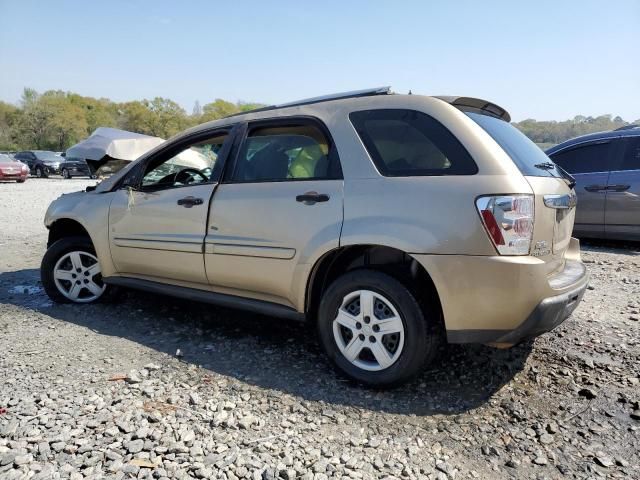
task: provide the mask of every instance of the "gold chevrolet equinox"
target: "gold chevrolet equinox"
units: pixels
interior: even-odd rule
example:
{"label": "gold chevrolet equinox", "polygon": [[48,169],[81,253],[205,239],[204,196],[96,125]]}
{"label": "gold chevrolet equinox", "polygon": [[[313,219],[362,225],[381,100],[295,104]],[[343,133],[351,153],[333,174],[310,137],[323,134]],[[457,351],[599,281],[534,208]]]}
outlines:
{"label": "gold chevrolet equinox", "polygon": [[81,304],[105,300],[120,286],[315,323],[323,349],[341,373],[361,383],[377,387],[395,386],[415,376],[439,347],[440,342],[489,344],[504,348],[553,329],[574,311],[586,290],[588,275],[581,261],[578,241],[571,237],[576,203],[573,178],[556,165],[534,144],[510,124],[508,111],[490,102],[470,97],[438,97],[392,94],[387,87],[314,98],[260,109],[194,127],[163,143],[100,184],[55,200],[47,210],[48,248],[41,265],[42,282],[51,300]]}

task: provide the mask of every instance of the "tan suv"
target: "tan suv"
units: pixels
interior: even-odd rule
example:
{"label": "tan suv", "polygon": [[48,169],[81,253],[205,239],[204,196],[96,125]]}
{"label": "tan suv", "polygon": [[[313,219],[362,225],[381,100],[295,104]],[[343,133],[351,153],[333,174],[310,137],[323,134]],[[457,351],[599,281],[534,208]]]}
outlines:
{"label": "tan suv", "polygon": [[506,347],[554,328],[575,310],[587,285],[587,273],[580,259],[579,242],[571,237],[575,202],[572,178],[553,164],[545,154],[509,123],[509,114],[497,105],[476,98],[399,95],[382,88],[324,97],[261,109],[197,126],[160,145],[117,174],[85,192],[65,195],[51,203],[44,222],[49,230],[48,249],[41,264],[42,280],[49,297],[58,302],[88,303],[103,299],[116,287],[128,287],[315,323],[326,354],[346,376],[372,386],[393,386],[415,375],[435,352],[441,339],[454,343],[481,343]]}

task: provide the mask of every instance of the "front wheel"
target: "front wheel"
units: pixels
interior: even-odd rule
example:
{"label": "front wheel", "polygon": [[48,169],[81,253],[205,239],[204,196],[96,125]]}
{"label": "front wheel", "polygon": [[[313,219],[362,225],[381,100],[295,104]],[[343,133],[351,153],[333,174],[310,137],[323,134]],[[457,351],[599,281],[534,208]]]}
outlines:
{"label": "front wheel", "polygon": [[103,282],[100,265],[91,242],[87,237],[68,237],[59,240],[49,247],[44,256],[41,265],[41,279],[47,295],[54,301],[58,303],[93,303],[103,299],[110,288]]}
{"label": "front wheel", "polygon": [[61,173],[62,173],[62,177],[65,179],[70,179],[71,177],[67,169],[63,169]]}
{"label": "front wheel", "polygon": [[434,318],[429,314],[425,317],[428,308],[422,308],[410,290],[394,277],[381,272],[370,270],[355,270],[340,277],[328,288],[322,298],[318,314],[318,332],[325,351],[339,371],[351,379],[375,388],[388,388],[404,383],[418,374],[426,363],[438,351],[440,339]]}
{"label": "front wheel", "polygon": [[47,176],[47,175],[43,168],[39,166],[35,169],[36,176],[39,178],[46,178]]}

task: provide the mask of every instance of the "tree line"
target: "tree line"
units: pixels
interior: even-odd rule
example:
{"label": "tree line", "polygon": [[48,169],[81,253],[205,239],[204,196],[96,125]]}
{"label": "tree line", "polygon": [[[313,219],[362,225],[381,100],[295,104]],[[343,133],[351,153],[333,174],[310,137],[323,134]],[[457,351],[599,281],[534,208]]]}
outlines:
{"label": "tree line", "polygon": [[[20,102],[16,105],[0,101],[0,150],[40,149],[62,151],[90,135],[97,127],[106,126],[159,137],[167,138],[191,126],[263,106],[258,103],[238,102],[234,103],[221,99],[202,105],[196,102],[190,115],[175,101],[162,97],[126,102],[115,102],[109,99],[88,97],[71,92],[52,90],[40,94],[32,88],[25,88]],[[616,129],[629,123],[618,116],[602,115],[597,117],[577,116],[567,121],[539,121],[529,119],[513,124],[535,142],[544,147],[559,143],[567,139],[591,132]],[[632,123],[640,123],[639,119]]]}
{"label": "tree line", "polygon": [[196,102],[190,115],[177,103],[167,98],[157,97],[150,100],[123,102],[115,102],[105,98],[86,97],[75,93],[56,90],[47,91],[41,94],[30,88],[25,88],[18,106],[0,101],[0,150],[42,149],[47,150],[62,151],[87,137],[98,127],[113,127],[144,134],[160,137],[165,139],[191,126],[263,106],[257,103],[239,102],[234,103],[221,99],[217,99],[202,106]]}

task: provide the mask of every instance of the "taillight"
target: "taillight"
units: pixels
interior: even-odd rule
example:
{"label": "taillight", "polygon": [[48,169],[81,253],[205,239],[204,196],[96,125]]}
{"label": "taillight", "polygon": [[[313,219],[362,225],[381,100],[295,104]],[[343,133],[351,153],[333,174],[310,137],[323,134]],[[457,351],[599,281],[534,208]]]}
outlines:
{"label": "taillight", "polygon": [[534,195],[522,194],[523,195],[499,196],[488,196],[477,198],[476,204],[484,225],[494,245],[501,255],[525,255],[529,253],[533,234],[534,214]]}

